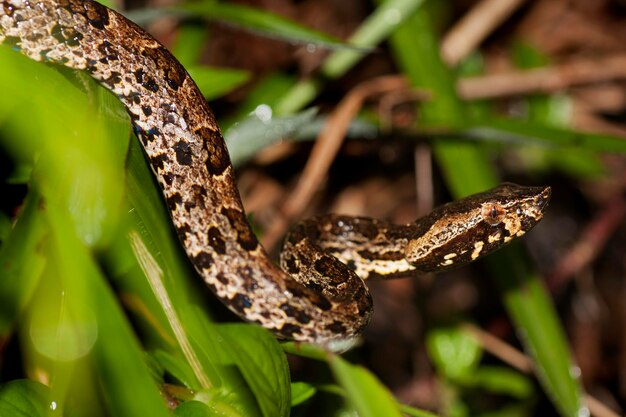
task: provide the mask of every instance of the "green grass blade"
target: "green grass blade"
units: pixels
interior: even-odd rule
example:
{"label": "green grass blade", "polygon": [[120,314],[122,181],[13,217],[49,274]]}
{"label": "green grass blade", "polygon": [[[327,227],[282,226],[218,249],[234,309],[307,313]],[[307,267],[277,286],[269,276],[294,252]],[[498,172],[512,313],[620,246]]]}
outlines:
{"label": "green grass blade", "polygon": [[[378,6],[373,12],[359,27],[348,40],[349,43],[366,48],[374,48],[387,38],[392,32],[406,21],[422,4],[424,0],[391,0]],[[276,113],[281,115],[293,113],[305,107],[317,94],[320,86],[316,80],[306,80],[298,83],[285,93],[281,100],[276,106]],[[330,55],[324,62],[321,72],[327,79],[336,79],[343,75],[364,57],[365,53],[352,50],[337,51]]]}
{"label": "green grass blade", "polygon": [[344,389],[347,398],[357,411],[360,417],[377,417],[381,416],[390,417],[401,417],[401,413],[398,405],[390,392],[366,369],[357,365],[351,364],[337,355],[329,355],[328,362],[337,380]]}
{"label": "green grass blade", "polygon": [[238,4],[202,1],[204,2],[187,3],[172,9],[196,17],[200,17],[213,20],[217,20],[249,30],[265,34],[269,36],[290,41],[321,45],[327,48],[350,48],[350,46],[331,36],[304,26],[270,12]]}
{"label": "green grass blade", "polygon": [[478,138],[495,139],[505,142],[538,144],[537,145],[559,149],[565,147],[579,148],[596,152],[626,153],[626,141],[622,138],[606,134],[584,133],[565,128],[544,125],[527,121],[493,117],[464,121],[460,127],[462,132]]}
{"label": "green grass blade", "polygon": [[[104,119],[93,112],[93,105],[109,100],[98,91],[83,92],[59,72],[43,66],[2,48],[0,52],[3,91],[11,93],[11,103],[1,99],[0,109],[4,123],[4,137],[11,138],[8,146],[17,157],[29,159],[38,154],[36,169],[33,173],[33,187],[41,192],[44,202],[36,206],[43,217],[50,235],[38,249],[41,256],[47,260],[44,273],[48,280],[41,280],[36,301],[29,304],[28,315],[33,320],[20,322],[25,346],[28,340],[40,350],[24,351],[25,362],[50,376],[52,390],[59,408],[63,408],[71,379],[92,369],[97,378],[93,380],[74,380],[73,385],[83,388],[79,392],[85,396],[72,395],[72,401],[87,404],[92,392],[100,390],[112,415],[127,416],[145,414],[164,417],[168,415],[133,334],[92,256],[91,248],[104,246],[116,232],[120,209],[122,172],[126,142],[112,140],[119,133],[115,122],[106,129]],[[50,323],[59,326],[59,334],[69,335],[71,339],[40,338],[55,328],[37,325],[56,317],[60,311],[71,313],[72,320]],[[43,287],[60,289],[53,292],[42,291]],[[107,121],[115,120],[119,116],[113,112]],[[64,349],[57,351],[46,348],[55,345]],[[64,352],[61,358],[50,352]],[[36,232],[28,239],[38,239]],[[63,97],[62,101],[54,101],[54,97]],[[98,402],[90,405],[98,409]]]}
{"label": "green grass blade", "polygon": [[[63,207],[55,207],[50,204],[48,214],[52,232],[52,239],[50,245],[51,254],[58,269],[58,276],[65,295],[65,303],[61,304],[63,311],[70,310],[78,320],[72,328],[80,332],[76,335],[79,349],[85,343],[84,326],[96,325],[97,338],[90,352],[91,364],[105,395],[107,405],[112,415],[123,416],[149,415],[166,417],[168,413],[153,379],[143,359],[143,354],[127,321],[114,296],[87,250],[73,233],[74,227]],[[70,376],[61,374],[56,377],[62,379]],[[82,383],[86,386],[94,382],[86,381]],[[52,311],[48,311],[51,317],[56,316]],[[67,339],[58,342],[66,344]],[[91,317],[93,321],[84,321]]]}
{"label": "green grass blade", "polygon": [[[78,82],[71,72],[64,71],[69,79],[56,70],[31,61],[5,48],[0,48],[1,74],[0,87],[9,93],[13,100],[0,100],[0,121],[4,122],[2,138],[12,139],[6,145],[17,159],[30,160],[40,155],[33,177],[42,190],[46,203],[33,206],[33,210],[48,206],[44,232],[52,226],[54,240],[45,240],[53,254],[54,263],[45,267],[46,278],[63,277],[57,288],[78,288],[73,291],[83,296],[67,298],[90,313],[97,323],[98,337],[90,352],[90,362],[70,362],[58,368],[56,394],[62,399],[71,384],[84,388],[85,395],[100,391],[112,410],[111,415],[164,415],[164,404],[157,391],[156,384],[133,334],[91,253],[92,247],[105,248],[103,259],[116,281],[116,288],[126,295],[130,306],[136,305],[145,322],[147,346],[167,348],[169,353],[181,355],[167,320],[144,278],[139,286],[128,277],[142,278],[142,273],[127,239],[133,232],[142,238],[152,257],[163,262],[165,290],[178,313],[185,313],[198,291],[189,289],[186,279],[197,279],[180,247],[164,209],[162,199],[136,142],[133,138],[128,185],[134,207],[128,216],[122,216],[123,167],[129,135],[128,119],[118,100],[85,78]],[[232,411],[227,415],[250,415],[239,392],[247,392],[242,380],[212,362],[213,353],[198,348],[195,341],[207,336],[206,327],[195,319],[196,315],[182,316],[193,348],[201,364],[195,375],[210,375],[211,383],[219,388],[220,397],[213,392],[209,404],[217,409]],[[31,232],[21,245],[10,245],[21,260],[41,239],[40,234]],[[55,303],[35,302],[42,318],[54,317],[59,305],[56,297],[49,297]],[[185,378],[199,390],[206,386],[190,378]],[[134,298],[133,287],[145,289],[140,297]],[[85,399],[76,393],[76,403],[90,403]],[[71,368],[80,369],[80,383],[74,372]],[[11,311],[8,322],[15,320],[16,312]],[[67,348],[84,345],[77,342],[68,344]],[[94,106],[101,106],[102,113],[94,113]],[[42,355],[33,354],[33,365]],[[233,411],[231,401],[243,412]],[[79,90],[77,86],[87,87],[87,93]],[[80,333],[71,339],[81,341]],[[44,261],[52,256],[43,252]],[[132,224],[138,219],[149,221]],[[248,344],[253,350],[255,340]]]}
{"label": "green grass blade", "polygon": [[[519,247],[510,247],[487,259],[490,265],[500,264],[497,275],[505,297],[507,308],[519,331],[527,336],[523,340],[527,350],[532,353],[540,373],[551,375],[541,379],[547,392],[552,393],[556,408],[565,416],[577,416],[581,408],[581,388],[577,379],[570,372],[573,368],[563,332],[557,323],[556,313],[549,302],[545,290],[529,267],[523,263],[527,261]],[[422,114],[425,123],[453,126],[462,126],[468,118],[464,112],[456,95],[453,80],[450,73],[440,60],[438,46],[429,15],[425,9],[421,9],[392,36],[392,47],[400,65],[415,86],[431,89],[434,100],[423,105]],[[450,144],[439,142],[434,147],[435,154],[451,190],[458,197],[492,187],[496,182],[496,176],[482,150],[474,144]],[[541,311],[544,322],[548,322],[547,326],[540,325],[541,321],[534,321],[532,329],[528,328],[535,317],[531,311]],[[556,350],[562,361],[551,362],[549,356]],[[502,286],[504,277],[514,284],[509,286]],[[545,344],[546,340],[558,340],[555,345]],[[518,264],[525,265],[515,268],[511,267]],[[532,292],[528,292],[529,287],[533,288]]]}
{"label": "green grass blade", "polygon": [[527,258],[520,245],[515,245],[501,255],[497,260],[488,259],[487,263],[504,294],[507,308],[514,319],[518,332],[524,344],[536,363],[535,373],[546,388],[546,392],[553,400],[562,415],[575,417],[579,415],[582,403],[581,390],[578,379],[579,369],[573,364],[563,331],[546,290],[538,278],[535,272],[530,269]]}
{"label": "green grass blade", "polygon": [[0,338],[7,339],[17,320],[28,304],[37,285],[46,263],[46,258],[39,250],[48,233],[46,225],[39,214],[40,197],[37,192],[31,191],[23,207],[19,218],[14,228],[0,249]]}

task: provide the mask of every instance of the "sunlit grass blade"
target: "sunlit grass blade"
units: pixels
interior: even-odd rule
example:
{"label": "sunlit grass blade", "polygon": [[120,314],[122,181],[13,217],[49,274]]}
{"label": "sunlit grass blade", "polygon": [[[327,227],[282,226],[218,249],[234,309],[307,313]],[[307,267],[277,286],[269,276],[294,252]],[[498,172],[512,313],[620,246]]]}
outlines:
{"label": "sunlit grass blade", "polygon": [[[50,242],[50,253],[58,270],[59,283],[65,301],[61,307],[70,311],[77,321],[70,328],[77,332],[77,347],[61,358],[50,358],[67,362],[68,355],[75,354],[74,360],[80,360],[84,345],[89,342],[90,332],[96,332],[93,346],[89,350],[90,363],[99,379],[98,386],[103,387],[112,414],[120,416],[134,416],[143,414],[166,417],[168,413],[150,373],[143,359],[143,355],[132,331],[114,296],[88,251],[73,234],[73,227],[63,208],[49,205],[48,216],[53,236]],[[52,379],[57,378],[62,380],[72,375],[54,375],[61,369],[68,369],[64,367],[52,367]],[[90,392],[87,388],[96,381],[84,381],[82,390],[73,394],[83,394]],[[68,321],[58,323],[67,326],[73,322]],[[50,317],[55,318],[54,311],[49,311]],[[59,339],[56,343],[69,343]],[[85,403],[74,397],[74,401]]]}
{"label": "sunlit grass blade", "polygon": [[[35,188],[42,191],[43,200],[37,206],[38,214],[44,217],[49,236],[38,249],[45,260],[46,285],[60,289],[48,293],[39,285],[37,302],[28,306],[29,321],[20,321],[21,334],[26,347],[31,342],[38,354],[24,350],[26,365],[38,370],[39,377],[50,381],[57,406],[62,408],[72,374],[76,375],[72,364],[81,363],[88,357],[98,379],[72,383],[83,388],[72,400],[83,404],[94,390],[102,389],[106,394],[111,413],[119,416],[144,414],[166,416],[166,411],[133,334],[103,278],[91,254],[92,247],[105,246],[117,229],[119,214],[125,141],[113,140],[120,132],[115,121],[105,128],[102,119],[93,112],[94,105],[108,101],[102,90],[81,91],[58,71],[47,68],[1,48],[3,90],[13,92],[11,108],[4,108],[6,101],[2,100],[4,126],[3,137],[12,139],[7,146],[20,158],[31,159],[35,152],[39,155],[32,179]],[[60,326],[57,335],[69,335],[64,340],[46,336],[53,329],[44,324],[49,318],[53,326]],[[70,314],[65,320],[55,322],[55,306]],[[108,121],[114,121],[120,116],[112,112]],[[127,124],[122,137],[128,139]],[[54,97],[63,97],[62,101],[55,101]],[[54,349],[55,344],[63,350]]]}
{"label": "sunlit grass blade", "polygon": [[[33,178],[39,183],[47,205],[38,204],[33,208],[47,207],[55,235],[48,247],[54,251],[55,264],[46,268],[48,277],[64,277],[60,287],[77,285],[83,296],[69,299],[81,303],[96,316],[98,335],[90,357],[94,372],[100,382],[94,386],[92,382],[77,383],[88,394],[101,389],[112,403],[113,415],[149,415],[162,416],[163,404],[131,329],[108,288],[104,288],[104,276],[85,245],[102,247],[104,259],[116,280],[116,288],[124,294],[129,306],[137,306],[149,329],[155,329],[144,342],[167,348],[177,356],[183,349],[172,335],[167,315],[161,309],[144,278],[141,285],[131,284],[129,277],[141,277],[141,271],[127,239],[134,227],[154,259],[163,260],[165,290],[177,312],[185,312],[196,291],[186,289],[186,277],[197,279],[180,247],[163,207],[163,201],[135,140],[132,147],[128,186],[134,208],[130,217],[120,215],[123,204],[121,200],[123,188],[122,172],[129,135],[128,119],[118,100],[85,78],[74,84],[55,69],[47,68],[2,48],[0,57],[7,65],[2,67],[5,91],[14,92],[12,104],[0,99],[0,120],[5,121],[3,138],[12,138],[7,147],[18,157],[28,161],[36,153],[42,152]],[[206,354],[193,345],[200,360],[200,367],[193,368],[196,376],[211,375],[211,384],[229,382],[218,389],[222,396],[211,395],[210,405],[224,409],[243,402],[238,393],[246,391],[241,379],[223,376],[221,367],[212,364],[213,352]],[[193,343],[206,335],[206,327],[185,316],[185,329]],[[48,294],[56,303],[36,303],[41,319],[55,314],[46,314],[46,308],[58,308],[58,290]],[[72,366],[69,362],[57,379],[58,394],[63,398],[65,390],[58,382],[72,380]],[[186,381],[199,390],[208,386],[199,379],[186,377]],[[130,289],[142,287],[148,289],[138,297]],[[58,105],[50,106],[56,97],[64,97]],[[288,383],[281,393],[289,399]],[[107,123],[94,113],[97,106]],[[233,416],[254,415],[248,412],[236,412]],[[35,242],[39,239],[36,233],[27,237]],[[21,246],[25,250],[34,245],[27,242]],[[33,83],[32,79],[40,79],[44,84]],[[80,365],[81,372],[91,368]],[[87,94],[75,86],[87,88]],[[12,250],[19,250],[21,245],[12,246]],[[16,319],[13,312],[8,321]],[[251,340],[249,346],[253,347],[256,340]],[[79,343],[67,346],[83,346]]]}

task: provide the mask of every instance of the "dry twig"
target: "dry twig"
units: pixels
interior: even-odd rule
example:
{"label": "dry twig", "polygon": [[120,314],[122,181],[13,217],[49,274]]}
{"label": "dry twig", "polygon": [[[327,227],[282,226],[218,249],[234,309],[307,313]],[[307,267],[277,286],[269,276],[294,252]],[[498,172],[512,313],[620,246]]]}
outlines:
{"label": "dry twig", "polygon": [[626,201],[620,194],[611,200],[604,208],[585,228],[578,240],[560,260],[553,270],[548,276],[547,281],[550,290],[554,292],[561,288],[566,281],[586,266],[590,264],[601,251],[610,236],[611,236],[626,214]]}
{"label": "dry twig", "polygon": [[[473,325],[468,323],[462,327],[474,336],[479,342],[484,349],[500,359],[504,362],[527,374],[533,372],[533,363],[531,359],[510,345],[494,336]],[[598,417],[618,417],[618,414],[589,394],[585,394],[584,398],[591,414]]]}
{"label": "dry twig", "polygon": [[465,99],[478,99],[493,98],[541,92],[551,92],[563,90],[572,86],[626,79],[626,55],[621,54],[590,59],[582,59],[550,67],[526,70],[461,79],[457,84],[457,90],[460,96]]}
{"label": "dry twig", "polygon": [[315,192],[324,178],[342,143],[350,123],[357,114],[366,99],[370,97],[395,91],[407,89],[408,85],[403,77],[389,76],[374,79],[361,84],[349,92],[330,115],[312,150],[311,154],[296,187],[282,208],[282,218],[276,220],[264,235],[263,242],[266,247],[272,247],[285,232],[292,219],[301,214],[309,204]]}
{"label": "dry twig", "polygon": [[483,0],[477,4],[467,13],[463,17],[446,35],[443,40],[441,46],[441,54],[443,59],[448,65],[453,66],[457,64],[470,53],[504,21],[519,7],[524,3],[524,0]]}

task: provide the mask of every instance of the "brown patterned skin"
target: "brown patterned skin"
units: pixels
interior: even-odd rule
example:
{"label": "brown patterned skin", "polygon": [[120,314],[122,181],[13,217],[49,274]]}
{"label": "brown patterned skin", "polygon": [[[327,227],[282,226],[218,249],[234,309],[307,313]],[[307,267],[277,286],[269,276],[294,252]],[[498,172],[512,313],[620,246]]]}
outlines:
{"label": "brown patterned skin", "polygon": [[119,97],[124,104],[163,192],[175,228],[190,260],[213,292],[233,311],[246,320],[261,324],[282,338],[328,345],[355,337],[369,321],[372,308],[369,292],[357,272],[366,278],[370,275],[399,275],[422,270],[435,271],[462,264],[486,254],[533,227],[540,220],[550,189],[508,185],[484,194],[444,206],[426,218],[406,226],[396,226],[370,219],[329,216],[300,224],[287,238],[281,259],[284,272],[271,262],[250,228],[236,187],[228,154],[218,126],[204,98],[185,70],[165,48],[143,30],[117,13],[89,0],[5,0],[0,6],[0,41],[32,59],[84,70]]}

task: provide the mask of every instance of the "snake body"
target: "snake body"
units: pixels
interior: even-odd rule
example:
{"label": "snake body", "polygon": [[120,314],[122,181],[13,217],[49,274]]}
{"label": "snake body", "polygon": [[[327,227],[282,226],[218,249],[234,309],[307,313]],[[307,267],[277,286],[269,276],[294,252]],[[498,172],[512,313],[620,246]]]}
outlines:
{"label": "snake body", "polygon": [[236,186],[227,150],[214,116],[196,85],[182,66],[161,44],[139,27],[119,14],[93,1],[83,0],[3,0],[0,7],[0,41],[32,59],[85,71],[116,95],[124,104],[153,171],[162,189],[176,231],[192,264],[219,299],[244,319],[263,325],[281,338],[325,344],[355,337],[369,321],[372,309],[371,297],[363,280],[371,276],[392,276],[440,270],[466,263],[492,251],[529,230],[541,219],[550,193],[548,187],[525,187],[509,184],[440,207],[424,218],[403,226],[372,219],[330,215],[304,221],[296,226],[285,240],[279,268],[272,263],[250,228]]}

